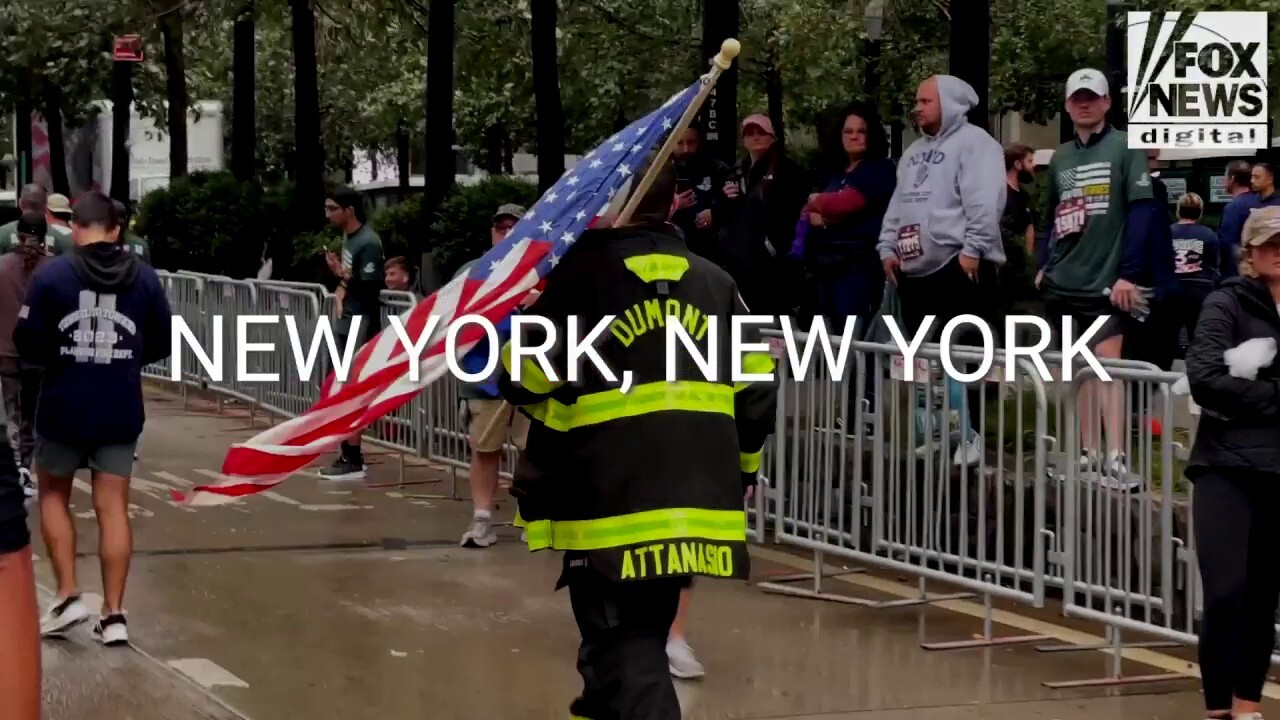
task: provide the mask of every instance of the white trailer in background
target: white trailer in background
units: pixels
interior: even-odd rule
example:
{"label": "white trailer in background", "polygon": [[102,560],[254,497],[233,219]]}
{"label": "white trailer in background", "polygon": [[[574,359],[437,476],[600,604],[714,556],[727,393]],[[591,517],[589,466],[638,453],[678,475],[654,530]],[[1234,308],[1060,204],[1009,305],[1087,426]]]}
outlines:
{"label": "white trailer in background", "polygon": [[[111,192],[113,106],[108,100],[95,103],[99,111],[95,120],[83,128],[64,132],[66,166],[72,194],[80,194],[96,184],[103,192]],[[149,191],[166,186],[169,181],[169,141],[163,121],[159,124],[140,116],[135,107],[131,113],[129,138],[130,176],[129,197],[136,202]],[[187,126],[188,172],[223,170],[224,163],[223,106],[217,101],[197,101],[192,104]],[[52,190],[51,160],[46,123],[37,113],[32,113],[33,179]]]}
{"label": "white trailer in background", "polygon": [[[159,128],[150,120],[139,115],[135,107],[131,113],[129,143],[130,173],[129,197],[135,202],[152,190],[167,186],[169,179],[169,137],[164,131],[165,123],[161,122]],[[205,171],[221,171],[224,167],[223,107],[219,101],[199,101],[192,104],[187,123],[188,172]],[[96,137],[93,143],[93,178],[105,192],[111,193],[113,113],[110,102],[102,102],[102,110],[95,123]]]}

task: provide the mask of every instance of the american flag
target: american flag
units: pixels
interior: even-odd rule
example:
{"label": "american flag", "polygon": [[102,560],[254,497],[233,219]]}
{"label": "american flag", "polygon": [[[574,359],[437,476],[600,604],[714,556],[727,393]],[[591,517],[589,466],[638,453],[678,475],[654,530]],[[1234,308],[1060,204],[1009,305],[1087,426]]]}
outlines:
{"label": "american flag", "polygon": [[[337,383],[332,375],[326,380],[320,401],[304,413],[231,448],[224,461],[221,478],[215,484],[196,487],[190,496],[174,496],[192,505],[220,504],[271,488],[340,444],[343,440],[401,406],[449,370],[446,359],[446,334],[451,323],[464,316],[481,315],[500,328],[534,287],[551,272],[585,230],[635,174],[650,152],[677,124],[709,77],[705,77],[669,98],[663,106],[620,131],[586,155],[529,209],[503,242],[493,247],[464,274],[399,317],[408,337],[417,340],[433,315],[439,318],[418,361],[419,377],[411,381],[409,358],[392,327],[385,329],[356,353],[346,383]],[[485,329],[471,322],[456,334],[454,348],[461,367],[468,367],[467,354],[488,351]]]}

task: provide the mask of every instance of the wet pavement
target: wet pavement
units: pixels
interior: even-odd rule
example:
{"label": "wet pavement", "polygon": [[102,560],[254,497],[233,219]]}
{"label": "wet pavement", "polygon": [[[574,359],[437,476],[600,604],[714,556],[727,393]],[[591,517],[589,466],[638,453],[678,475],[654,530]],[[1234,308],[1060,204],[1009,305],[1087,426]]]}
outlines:
{"label": "wet pavement", "polygon": [[[576,632],[565,595],[553,592],[559,557],[526,552],[513,528],[501,528],[499,545],[479,552],[456,547],[470,514],[466,503],[426,496],[451,493],[449,473],[418,463],[403,470],[396,454],[372,454],[368,483],[335,483],[300,474],[268,493],[229,506],[190,510],[175,506],[168,494],[208,480],[230,443],[251,433],[244,417],[214,415],[212,408],[153,392],[134,489],[135,556],[126,603],[135,650],[99,648],[83,629],[65,641],[46,641],[45,664],[49,720],[275,719],[488,720],[495,718],[563,718],[580,682],[575,670]],[[1096,677],[1107,672],[1108,656],[1095,652],[1047,654],[1026,646],[930,652],[920,643],[969,637],[982,629],[971,602],[880,610],[767,594],[745,583],[700,581],[695,592],[690,639],[709,675],[699,682],[678,682],[686,719],[933,720],[1028,718],[1079,720],[1202,718],[1194,667],[1146,650],[1163,669],[1127,661],[1124,673],[1146,675],[1178,668],[1184,680],[1121,688],[1050,690],[1042,682]],[[81,542],[80,581],[85,593],[100,593],[87,483],[74,496]],[[757,576],[794,571],[808,560],[765,549],[754,562]],[[863,575],[856,593],[908,594],[913,588]],[[40,583],[52,587],[46,562],[39,562]],[[1044,621],[1025,619],[1026,627],[1044,634]],[[1017,629],[997,626],[997,634],[1023,634]],[[510,519],[510,505],[499,510],[498,519]]]}

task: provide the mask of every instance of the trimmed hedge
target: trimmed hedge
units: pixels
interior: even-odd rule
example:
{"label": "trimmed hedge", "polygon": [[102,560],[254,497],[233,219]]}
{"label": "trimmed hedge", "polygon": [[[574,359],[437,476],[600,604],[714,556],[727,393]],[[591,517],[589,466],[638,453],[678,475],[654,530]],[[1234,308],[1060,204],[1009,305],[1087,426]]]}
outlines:
{"label": "trimmed hedge", "polygon": [[[277,278],[334,284],[323,258],[325,250],[340,251],[342,233],[332,226],[316,232],[298,233],[291,206],[292,185],[284,184],[265,188],[238,180],[228,173],[199,172],[173,181],[169,186],[147,194],[138,208],[135,231],[150,241],[155,267],[171,270],[181,269],[239,278],[256,277],[265,247],[292,249],[288,268],[277,257],[272,271]],[[386,258],[403,254],[416,266],[425,250],[434,249],[437,272],[451,274],[465,262],[484,253],[490,246],[489,230],[493,213],[501,204],[516,203],[529,207],[538,199],[535,184],[508,177],[493,177],[473,186],[456,186],[437,212],[428,233],[424,228],[419,194],[374,213],[368,220],[382,240]],[[437,239],[428,248],[428,237]]]}
{"label": "trimmed hedge", "polygon": [[259,269],[265,246],[278,238],[289,236],[291,187],[287,185],[264,188],[241,182],[228,173],[197,172],[172,181],[169,186],[147,193],[138,208],[135,232],[149,241],[155,266],[169,270],[179,269],[237,277],[253,277]]}

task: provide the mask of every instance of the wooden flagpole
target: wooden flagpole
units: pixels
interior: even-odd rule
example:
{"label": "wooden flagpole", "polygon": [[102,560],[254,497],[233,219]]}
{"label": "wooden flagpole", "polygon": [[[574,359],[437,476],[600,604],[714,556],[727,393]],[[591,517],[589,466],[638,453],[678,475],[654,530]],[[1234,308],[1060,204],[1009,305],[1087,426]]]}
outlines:
{"label": "wooden flagpole", "polygon": [[[680,135],[688,128],[721,74],[729,69],[740,52],[741,45],[738,40],[730,38],[723,41],[720,51],[711,61],[712,69],[702,77],[701,86],[697,95],[687,108],[660,148],[657,155],[645,174],[634,187],[626,204],[614,222],[614,225],[622,225],[627,223],[641,200],[656,178],[658,171],[673,152]],[[487,437],[495,428],[500,419],[505,416],[511,405],[504,399],[495,415],[486,426],[481,437]]]}

